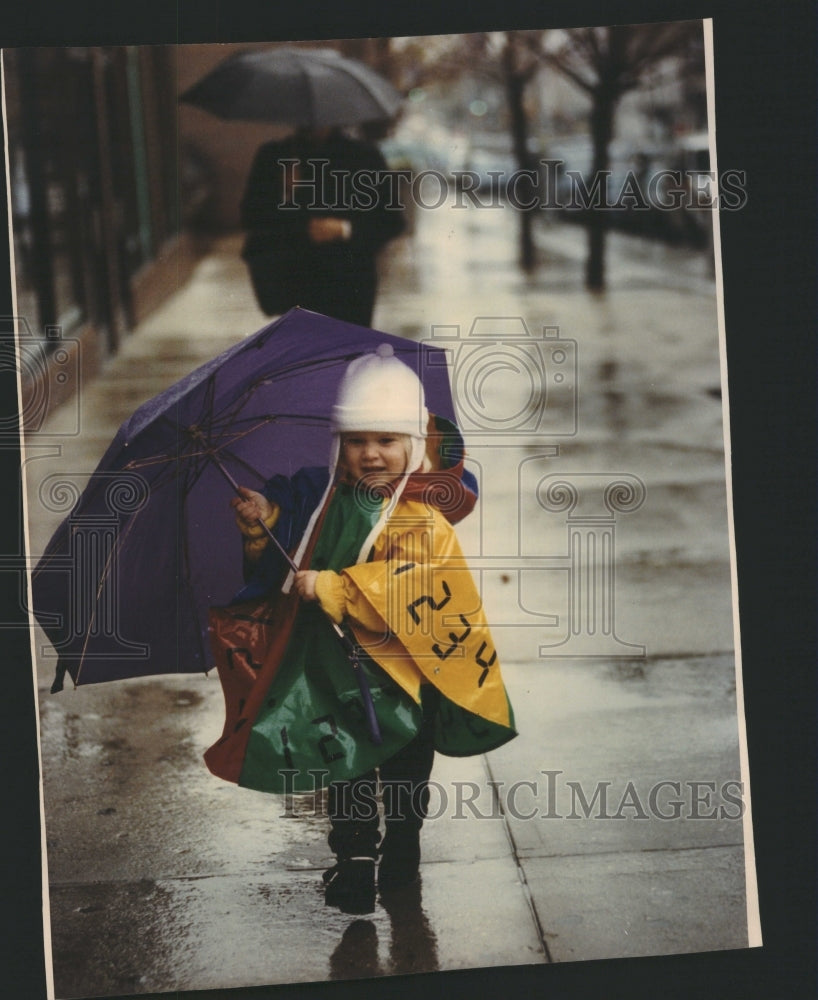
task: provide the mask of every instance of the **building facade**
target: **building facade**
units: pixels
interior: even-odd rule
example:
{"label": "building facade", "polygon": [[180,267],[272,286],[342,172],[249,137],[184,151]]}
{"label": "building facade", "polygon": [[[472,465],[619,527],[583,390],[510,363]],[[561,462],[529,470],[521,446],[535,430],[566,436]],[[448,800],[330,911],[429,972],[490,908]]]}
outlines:
{"label": "building facade", "polygon": [[[71,378],[56,380],[49,369],[57,352],[62,355],[62,371],[86,374],[117,348],[129,329],[177,287],[195,258],[195,242],[185,225],[195,193],[179,184],[175,67],[172,46],[7,49],[3,51],[3,79],[5,100],[14,275],[24,397],[38,395],[36,380],[44,378],[49,392],[38,394],[52,407],[74,389]],[[65,349],[78,353],[66,362]]]}

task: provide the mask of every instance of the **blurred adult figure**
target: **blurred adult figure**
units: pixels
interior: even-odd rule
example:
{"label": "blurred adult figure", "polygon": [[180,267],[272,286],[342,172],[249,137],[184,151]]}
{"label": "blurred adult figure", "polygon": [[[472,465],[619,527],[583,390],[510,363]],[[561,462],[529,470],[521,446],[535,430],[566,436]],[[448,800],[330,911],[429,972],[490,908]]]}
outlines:
{"label": "blurred adult figure", "polygon": [[268,315],[279,314],[296,305],[365,326],[370,326],[377,287],[377,255],[384,244],[404,231],[405,221],[383,157],[376,145],[348,136],[339,128],[300,129],[286,139],[263,144],[255,156],[241,204],[241,222],[248,232],[243,251],[259,306]]}

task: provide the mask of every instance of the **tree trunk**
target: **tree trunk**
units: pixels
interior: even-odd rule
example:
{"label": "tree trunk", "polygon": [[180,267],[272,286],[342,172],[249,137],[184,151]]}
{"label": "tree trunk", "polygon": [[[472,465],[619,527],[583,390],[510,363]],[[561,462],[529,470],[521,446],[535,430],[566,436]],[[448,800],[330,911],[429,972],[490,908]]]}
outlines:
{"label": "tree trunk", "polygon": [[591,129],[593,148],[593,159],[591,175],[592,182],[600,175],[606,182],[602,187],[602,204],[598,207],[590,207],[588,217],[588,255],[586,265],[586,288],[599,292],[605,288],[605,247],[608,224],[607,189],[607,177],[600,172],[609,170],[610,164],[609,148],[613,131],[613,123],[617,98],[611,87],[602,82],[594,91],[593,104],[591,115]]}
{"label": "tree trunk", "polygon": [[[513,42],[508,41],[504,55],[504,64],[513,148],[517,165],[520,170],[528,170],[532,168],[528,147],[528,123],[523,100],[527,77],[514,69]],[[521,203],[517,208],[520,222],[519,237],[520,265],[525,272],[534,271],[536,257],[533,235],[534,208],[525,208]],[[521,202],[529,201],[536,190],[533,184],[529,193],[526,185],[521,185],[517,193]]]}

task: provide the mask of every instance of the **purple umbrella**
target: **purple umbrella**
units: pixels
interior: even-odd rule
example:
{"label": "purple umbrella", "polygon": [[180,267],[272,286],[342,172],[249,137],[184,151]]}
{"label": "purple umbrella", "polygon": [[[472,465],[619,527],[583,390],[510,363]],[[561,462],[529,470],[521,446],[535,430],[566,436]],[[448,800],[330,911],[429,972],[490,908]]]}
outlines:
{"label": "purple umbrella", "polygon": [[60,690],[66,671],[77,685],[165,673],[207,671],[211,665],[207,631],[207,608],[227,603],[242,584],[240,546],[228,504],[234,494],[230,478],[257,490],[275,473],[291,475],[301,467],[327,465],[330,449],[329,416],[339,382],[350,360],[385,343],[422,378],[430,411],[449,420],[455,420],[444,351],[296,308],[249,338],[240,342],[138,408],[120,428],[70,515],[58,528],[32,575],[34,612],[59,656],[54,690]]}

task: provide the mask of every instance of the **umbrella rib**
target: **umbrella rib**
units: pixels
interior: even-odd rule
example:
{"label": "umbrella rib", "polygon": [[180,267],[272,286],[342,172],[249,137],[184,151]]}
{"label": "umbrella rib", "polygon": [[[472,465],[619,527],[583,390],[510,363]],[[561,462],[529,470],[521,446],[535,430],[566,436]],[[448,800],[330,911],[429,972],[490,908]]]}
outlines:
{"label": "umbrella rib", "polygon": [[[236,399],[235,405],[219,413],[219,420],[222,424],[236,421],[235,414],[241,410],[247,400],[260,386],[272,384],[286,378],[309,371],[319,371],[327,367],[331,367],[341,362],[345,364],[367,352],[354,350],[316,360],[305,360],[277,370],[274,377],[269,374],[262,374],[248,384],[240,399]],[[205,429],[215,423],[214,414],[215,403],[213,398],[215,393],[215,383],[211,375],[207,389],[205,402],[200,419]],[[266,343],[266,338],[259,340],[250,350],[257,350]],[[159,418],[174,427],[174,423],[164,414]],[[304,418],[296,414],[288,414],[287,416]],[[270,336],[275,330],[269,330]]]}
{"label": "umbrella rib", "polygon": [[227,457],[246,471],[252,473],[257,479],[263,483],[266,478],[260,473],[246,460],[236,454],[230,448],[226,447],[220,449],[220,453],[223,457]]}
{"label": "umbrella rib", "polygon": [[[314,368],[319,369],[337,364],[339,362],[346,362],[370,352],[363,349],[352,349],[338,355],[327,356],[295,362],[286,367],[278,368],[275,373],[276,378],[285,377],[294,372],[300,372]],[[268,339],[276,333],[275,325],[271,325],[253,344],[248,346],[247,351],[260,351],[267,343]],[[261,379],[270,379],[269,374],[260,376]],[[416,346],[414,342],[406,342]]]}
{"label": "umbrella rib", "polygon": [[132,529],[139,511],[136,511],[130,519],[123,533],[117,533],[115,543],[112,547],[101,573],[97,584],[95,602],[85,631],[74,687],[78,687],[80,683],[80,678],[85,661],[85,656],[92,628],[95,621],[100,597],[106,580],[109,575],[114,556],[118,553]]}
{"label": "umbrella rib", "polygon": [[[261,374],[253,381],[249,383],[241,399],[236,400],[235,405],[221,412],[219,416],[221,422],[234,423],[238,418],[234,415],[239,412],[249,397],[260,387],[294,375],[301,374],[307,371],[319,371],[326,367],[331,367],[341,362],[346,364],[366,352],[354,351],[327,358],[323,358],[316,361],[306,361],[298,363],[277,371],[274,379],[268,374]],[[278,416],[292,416],[302,420],[307,419],[305,415],[295,414],[277,415]],[[321,421],[326,418],[317,418]]]}
{"label": "umbrella rib", "polygon": [[[179,575],[182,586],[182,593],[194,618],[197,616],[197,609],[190,577],[190,554],[188,533],[184,530],[185,506],[183,502],[180,506],[180,524],[182,566],[183,572]],[[193,485],[207,466],[207,461],[201,463],[195,477],[190,475],[191,470],[187,470],[184,497],[188,496]],[[206,663],[206,646],[200,630],[196,630],[196,638],[199,648],[199,653],[202,664]],[[177,623],[183,619],[181,615],[177,617]],[[177,628],[177,645],[179,643]]]}
{"label": "umbrella rib", "polygon": [[[236,120],[276,120],[301,127],[314,128],[322,124],[337,125],[392,118],[400,103],[400,96],[388,80],[363,63],[345,58],[330,49],[290,49],[275,51],[246,51],[230,56],[181,95],[180,99],[224,118]],[[350,91],[351,103],[336,100],[339,81]],[[274,107],[270,107],[270,87],[275,97]]]}
{"label": "umbrella rib", "polygon": [[[229,444],[240,440],[267,426],[279,423],[286,423],[289,419],[294,424],[302,426],[326,426],[328,422],[327,418],[298,414],[279,414],[261,418],[257,417],[235,418],[227,422],[231,427],[246,420],[254,420],[255,422],[231,434],[224,434],[222,438]],[[220,451],[223,445],[207,449],[213,451]]]}
{"label": "umbrella rib", "polygon": [[[205,401],[200,418],[202,427],[196,426],[212,440],[214,427],[218,424],[234,426],[244,418],[237,416],[249,396],[261,385],[307,371],[320,370],[342,362],[346,363],[366,352],[358,351],[346,351],[339,355],[315,360],[306,360],[277,371],[275,379],[271,379],[269,375],[262,375],[250,383],[242,399],[237,401],[235,406],[227,408],[219,416],[218,420],[214,419],[215,395],[215,380],[211,377],[207,387]],[[311,418],[307,415],[297,414],[277,414],[261,420],[257,417],[249,418],[257,421],[244,433],[251,433],[268,423],[272,423],[290,418],[297,422],[320,425],[326,423],[326,418]],[[180,456],[163,454],[133,460],[125,465],[125,469],[137,470],[164,463],[176,463]],[[166,414],[162,414],[158,419],[173,429],[178,426]],[[190,458],[196,457],[196,452],[188,452]]]}
{"label": "umbrella rib", "polygon": [[[148,456],[141,459],[136,458],[131,460],[122,466],[122,470],[132,471],[164,465],[171,469],[180,463],[180,456],[177,454],[171,454],[165,453],[160,455]],[[197,453],[192,450],[187,453],[187,457],[193,458]],[[156,485],[161,485],[164,481],[159,479]]]}
{"label": "umbrella rib", "polygon": [[209,431],[212,430],[213,422],[213,416],[215,393],[215,377],[211,375],[205,395],[204,405],[202,411],[202,416]]}
{"label": "umbrella rib", "polygon": [[362,80],[354,73],[349,70],[349,68],[343,65],[333,65],[335,71],[353,81],[357,84],[370,100],[374,103],[375,101],[372,90],[367,82]]}
{"label": "umbrella rib", "polygon": [[308,99],[308,116],[310,127],[314,129],[318,127],[316,116],[316,105],[317,105],[313,83],[309,73],[308,74],[302,65],[301,70],[302,75],[306,80]]}
{"label": "umbrella rib", "polygon": [[[226,422],[234,425],[242,420],[254,420],[253,424],[237,432],[230,435],[228,444],[232,444],[268,425],[286,421],[291,418],[295,423],[311,426],[324,426],[327,422],[327,418],[298,414],[281,414],[264,418],[252,417],[234,419]],[[123,470],[133,471],[165,464],[170,467],[178,464],[180,459],[178,455],[164,453],[131,460],[122,466]],[[209,453],[222,451],[228,445],[207,446],[206,444],[197,449],[192,449],[185,454],[188,459],[196,459],[200,457],[207,457]]]}

